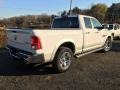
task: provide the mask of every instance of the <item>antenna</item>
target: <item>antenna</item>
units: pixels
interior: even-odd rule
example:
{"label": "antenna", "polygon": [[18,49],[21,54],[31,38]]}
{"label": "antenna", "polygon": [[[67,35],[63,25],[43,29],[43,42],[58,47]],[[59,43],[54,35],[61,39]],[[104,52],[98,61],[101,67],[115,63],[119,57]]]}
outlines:
{"label": "antenna", "polygon": [[72,4],[73,0],[70,0],[70,14],[72,14]]}

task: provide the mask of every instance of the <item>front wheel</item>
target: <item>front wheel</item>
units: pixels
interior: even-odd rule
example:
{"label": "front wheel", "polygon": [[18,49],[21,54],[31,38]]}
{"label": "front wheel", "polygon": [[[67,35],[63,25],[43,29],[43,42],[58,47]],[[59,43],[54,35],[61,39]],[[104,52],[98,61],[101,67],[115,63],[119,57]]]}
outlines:
{"label": "front wheel", "polygon": [[111,38],[108,38],[105,43],[104,47],[104,51],[107,52],[111,50],[112,48],[112,42]]}
{"label": "front wheel", "polygon": [[64,72],[67,71],[70,67],[72,62],[73,56],[73,52],[71,51],[72,50],[66,47],[61,47],[58,51],[53,62],[53,67],[56,71],[62,73],[60,72]]}

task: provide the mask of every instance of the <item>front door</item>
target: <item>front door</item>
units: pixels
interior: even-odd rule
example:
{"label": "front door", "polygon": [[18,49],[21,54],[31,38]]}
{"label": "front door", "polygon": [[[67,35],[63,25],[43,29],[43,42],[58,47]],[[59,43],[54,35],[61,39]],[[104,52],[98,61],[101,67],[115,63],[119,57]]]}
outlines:
{"label": "front door", "polygon": [[96,19],[95,18],[91,18],[91,22],[92,22],[93,29],[95,32],[95,36],[93,37],[97,40],[95,40],[96,44],[97,47],[101,47],[103,44],[106,37],[105,38],[106,35],[105,30],[103,30],[102,24]]}
{"label": "front door", "polygon": [[96,48],[98,48],[98,32],[95,28],[94,30],[92,23],[91,18],[87,17],[84,17],[84,22],[85,26],[84,31],[84,50],[83,48],[84,52],[92,50]]}

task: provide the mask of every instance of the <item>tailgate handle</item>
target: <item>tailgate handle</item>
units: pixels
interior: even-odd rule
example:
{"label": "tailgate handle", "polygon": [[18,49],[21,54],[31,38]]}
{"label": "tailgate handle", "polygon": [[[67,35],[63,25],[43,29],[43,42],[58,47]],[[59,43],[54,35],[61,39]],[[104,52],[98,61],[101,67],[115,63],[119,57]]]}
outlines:
{"label": "tailgate handle", "polygon": [[86,34],[90,34],[90,32],[86,32]]}
{"label": "tailgate handle", "polygon": [[94,33],[98,33],[100,32],[96,32]]}

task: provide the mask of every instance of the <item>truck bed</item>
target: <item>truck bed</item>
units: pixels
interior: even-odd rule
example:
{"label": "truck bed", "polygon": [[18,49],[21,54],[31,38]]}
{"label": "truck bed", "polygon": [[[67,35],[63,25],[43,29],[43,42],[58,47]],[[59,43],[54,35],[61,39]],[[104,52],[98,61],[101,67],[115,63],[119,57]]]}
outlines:
{"label": "truck bed", "polygon": [[[42,30],[38,29],[29,30],[15,29],[8,29],[7,32],[7,36],[8,40],[7,45],[23,50],[34,54],[39,54],[44,52],[46,60],[49,60],[50,59],[52,55],[59,46],[62,42],[70,42],[68,41],[75,43],[76,50],[78,50],[82,49],[83,41],[83,34],[82,30],[78,30],[74,29],[76,30],[71,29],[70,31],[70,29],[66,30],[68,29],[63,30],[59,29],[45,29],[47,30],[41,29]],[[31,37],[33,36],[37,36],[39,38],[42,45],[42,49],[38,50],[33,50],[31,47]]]}

